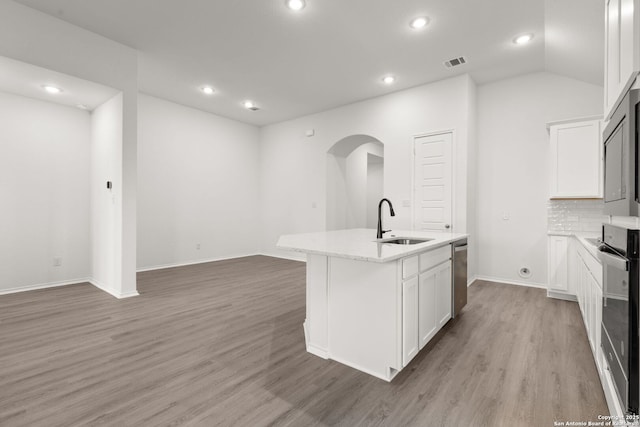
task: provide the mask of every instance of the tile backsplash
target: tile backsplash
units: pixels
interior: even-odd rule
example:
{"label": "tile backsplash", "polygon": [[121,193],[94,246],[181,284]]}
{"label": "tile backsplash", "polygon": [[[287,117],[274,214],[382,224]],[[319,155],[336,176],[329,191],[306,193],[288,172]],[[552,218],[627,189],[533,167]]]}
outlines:
{"label": "tile backsplash", "polygon": [[600,232],[603,222],[608,222],[608,218],[603,212],[604,204],[602,200],[550,200],[548,203],[548,231],[585,232]]}

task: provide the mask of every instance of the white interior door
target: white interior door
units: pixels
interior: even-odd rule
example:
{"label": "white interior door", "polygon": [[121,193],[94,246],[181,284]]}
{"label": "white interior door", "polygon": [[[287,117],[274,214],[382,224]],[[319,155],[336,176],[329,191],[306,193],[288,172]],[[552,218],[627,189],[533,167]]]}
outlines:
{"label": "white interior door", "polygon": [[435,135],[425,136],[415,138],[414,147],[414,192],[413,196],[414,216],[414,229],[419,230],[453,231],[452,216],[452,133],[444,133]]}

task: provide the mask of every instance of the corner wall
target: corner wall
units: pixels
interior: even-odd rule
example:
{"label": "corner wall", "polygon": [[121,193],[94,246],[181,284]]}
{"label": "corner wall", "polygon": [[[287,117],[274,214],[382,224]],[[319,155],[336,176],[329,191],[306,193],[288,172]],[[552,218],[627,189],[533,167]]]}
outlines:
{"label": "corner wall", "polygon": [[[122,261],[118,254],[118,248],[121,247],[123,190],[122,173],[122,106],[122,95],[120,94],[106,102],[94,110],[91,117],[91,218],[92,268],[92,283],[98,287],[118,297],[127,296],[120,286],[119,277],[122,270]],[[107,188],[107,182],[111,182],[112,188]]]}
{"label": "corner wall", "polygon": [[251,255],[259,253],[259,228],[261,211],[259,203],[259,145],[257,127],[221,117],[142,94],[139,97],[139,146],[138,239],[138,269],[142,270]]}
{"label": "corner wall", "polygon": [[116,274],[117,286],[123,294],[134,294],[136,289],[136,189],[137,167],[137,52],[133,49],[43,13],[9,0],[0,0],[0,55],[115,88],[122,92],[122,119],[121,158],[117,161],[121,164],[122,200],[120,216],[122,221],[121,234],[115,237],[120,244],[115,255],[121,268]]}
{"label": "corner wall", "polygon": [[[477,210],[478,276],[485,279],[540,286],[545,286],[547,282],[547,207],[549,196],[549,138],[546,128],[546,122],[602,114],[603,88],[546,72],[540,72],[478,86],[477,93],[478,159]],[[528,280],[517,275],[520,267],[528,267],[533,274]]]}
{"label": "corner wall", "polygon": [[[0,198],[2,207],[0,213],[0,294],[25,290],[86,281],[90,275],[90,190],[89,186],[90,116],[87,112],[51,103],[0,92]],[[59,258],[60,266],[54,266],[54,258]]]}
{"label": "corner wall", "polygon": [[478,243],[478,219],[477,215],[478,201],[477,197],[478,189],[478,149],[477,126],[478,109],[477,106],[477,88],[475,83],[469,78],[468,85],[468,93],[467,116],[468,127],[467,160],[467,204],[466,208],[467,214],[467,233],[469,234],[468,243],[469,247],[468,252],[468,263],[467,267],[468,277],[468,284],[472,283],[478,272],[478,256],[480,249]]}

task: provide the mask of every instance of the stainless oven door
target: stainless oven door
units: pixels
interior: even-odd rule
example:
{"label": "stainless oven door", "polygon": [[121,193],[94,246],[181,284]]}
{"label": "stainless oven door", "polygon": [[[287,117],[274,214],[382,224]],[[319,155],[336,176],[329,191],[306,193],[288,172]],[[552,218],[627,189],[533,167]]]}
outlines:
{"label": "stainless oven door", "polygon": [[619,398],[624,408],[628,408],[629,386],[629,266],[629,260],[613,250],[603,245],[599,250],[599,258],[602,262],[604,277],[603,284],[602,317],[602,348],[614,381]]}

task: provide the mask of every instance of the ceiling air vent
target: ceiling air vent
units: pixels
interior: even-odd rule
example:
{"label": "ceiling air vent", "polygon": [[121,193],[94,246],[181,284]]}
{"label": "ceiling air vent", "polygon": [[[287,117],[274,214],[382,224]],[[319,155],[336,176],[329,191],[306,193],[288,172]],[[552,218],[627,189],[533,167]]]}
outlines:
{"label": "ceiling air vent", "polygon": [[450,68],[461,65],[466,63],[466,59],[463,57],[459,57],[444,62],[444,65],[448,68]]}

